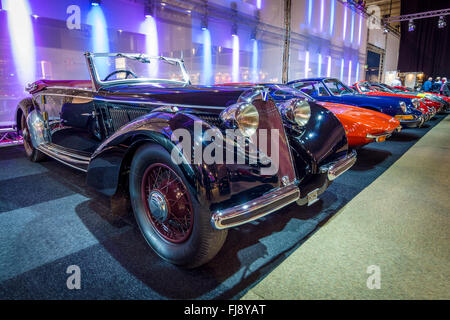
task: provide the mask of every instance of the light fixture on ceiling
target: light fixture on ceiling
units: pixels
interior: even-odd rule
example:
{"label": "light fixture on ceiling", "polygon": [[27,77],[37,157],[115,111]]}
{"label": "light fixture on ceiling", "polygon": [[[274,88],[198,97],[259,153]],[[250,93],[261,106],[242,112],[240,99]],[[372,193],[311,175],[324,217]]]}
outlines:
{"label": "light fixture on ceiling", "polygon": [[409,20],[408,26],[408,30],[409,32],[413,32],[414,31],[416,27],[413,20],[411,20],[413,19]]}
{"label": "light fixture on ceiling", "polygon": [[231,32],[232,36],[237,36],[237,24],[235,23],[233,23]]}
{"label": "light fixture on ceiling", "polygon": [[445,16],[440,16],[438,22],[438,28],[442,28],[446,27],[446,21],[444,17]]}
{"label": "light fixture on ceiling", "polygon": [[153,1],[148,1],[145,5],[144,10],[144,14],[146,18],[150,18],[150,17],[154,16],[155,8]]}
{"label": "light fixture on ceiling", "polygon": [[257,36],[257,29],[256,27],[252,30],[250,38],[252,40],[256,40]]}
{"label": "light fixture on ceiling", "polygon": [[101,3],[101,1],[99,0],[90,0],[91,7],[92,6],[99,6]]}
{"label": "light fixture on ceiling", "polygon": [[205,17],[202,17],[201,22],[201,29],[204,31],[208,29],[208,21],[207,16],[203,16]]}

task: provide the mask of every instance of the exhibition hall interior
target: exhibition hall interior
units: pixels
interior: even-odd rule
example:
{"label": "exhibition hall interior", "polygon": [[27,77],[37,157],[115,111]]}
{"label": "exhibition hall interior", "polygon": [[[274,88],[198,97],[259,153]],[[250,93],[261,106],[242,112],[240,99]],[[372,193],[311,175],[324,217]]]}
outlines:
{"label": "exhibition hall interior", "polygon": [[[261,301],[288,300],[443,300],[450,299],[450,206],[448,200],[450,176],[450,25],[449,1],[388,0],[0,0],[0,300],[223,300],[249,304],[249,308],[220,310],[228,315],[262,315]],[[183,314],[197,314],[193,303]]]}

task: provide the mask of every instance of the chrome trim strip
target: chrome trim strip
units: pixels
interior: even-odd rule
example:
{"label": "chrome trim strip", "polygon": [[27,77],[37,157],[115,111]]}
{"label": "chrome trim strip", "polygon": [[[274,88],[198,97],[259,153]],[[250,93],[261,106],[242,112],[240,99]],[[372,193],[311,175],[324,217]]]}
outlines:
{"label": "chrome trim strip", "polygon": [[94,97],[94,100],[98,100],[102,101],[119,103],[136,104],[136,103],[141,104],[155,105],[162,106],[162,105],[186,108],[194,108],[201,109],[205,108],[210,109],[214,109],[221,110],[225,109],[225,107],[213,106],[205,106],[201,105],[201,106],[192,105],[178,104],[162,102],[138,101],[134,100],[133,101],[121,100],[110,99],[104,98]]}
{"label": "chrome trim strip", "polygon": [[[49,86],[44,88],[49,89],[70,90],[74,90],[81,91],[88,93],[94,93],[96,92],[92,89],[87,87],[75,87],[57,86]],[[90,80],[85,80],[88,81]]]}
{"label": "chrome trim strip", "polygon": [[[225,210],[213,213],[211,220],[212,226],[216,229],[220,230],[238,226],[258,219],[280,209],[293,202],[297,201],[300,197],[300,189],[294,184],[277,189],[253,200],[246,203],[229,208]],[[274,205],[273,208],[269,206]]]}
{"label": "chrome trim strip", "polygon": [[[66,165],[83,172],[87,172],[87,170],[77,166],[77,164],[81,166],[88,166],[89,162],[73,156],[71,156],[69,152],[65,151],[61,152],[57,147],[52,146],[48,144],[41,144],[37,149],[45,154],[50,157]],[[74,155],[77,156],[79,155]]]}
{"label": "chrome trim strip", "polygon": [[51,144],[45,144],[45,148],[51,152],[54,152],[55,154],[59,154],[67,156],[74,159],[74,160],[78,160],[84,162],[89,163],[90,159],[90,157],[81,155],[81,154],[74,153],[69,150],[62,148],[57,145]]}
{"label": "chrome trim strip", "polygon": [[392,134],[388,132],[384,132],[384,133],[374,135],[370,134],[368,134],[367,133],[366,138],[372,139],[376,139],[382,137],[387,137],[391,135]]}
{"label": "chrome trim strip", "polygon": [[52,96],[68,97],[75,98],[91,98],[95,101],[96,100],[101,101],[118,103],[133,104],[155,105],[160,106],[169,106],[185,108],[198,109],[205,109],[203,108],[209,109],[224,110],[226,107],[210,106],[199,106],[191,105],[177,104],[162,102],[138,101],[140,100],[119,100],[109,99],[97,97],[88,97],[69,95],[65,94],[47,93],[44,91],[39,91],[35,96],[45,95]]}

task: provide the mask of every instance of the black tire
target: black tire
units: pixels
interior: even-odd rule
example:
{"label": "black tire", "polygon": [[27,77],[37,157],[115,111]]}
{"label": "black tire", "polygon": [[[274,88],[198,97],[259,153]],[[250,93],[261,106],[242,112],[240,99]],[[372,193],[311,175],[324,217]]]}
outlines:
{"label": "black tire", "polygon": [[26,155],[29,160],[33,162],[39,162],[45,159],[46,155],[40,151],[33,147],[29,133],[28,127],[26,119],[26,115],[32,110],[33,105],[31,99],[25,99],[20,102],[20,109],[22,110],[20,120],[21,121],[20,126],[21,130],[21,134],[23,138],[23,143]]}
{"label": "black tire", "polygon": [[[173,163],[169,152],[159,145],[151,144],[145,144],[138,148],[133,158],[129,175],[129,184],[130,198],[135,218],[144,237],[147,242],[160,257],[173,264],[189,268],[194,268],[206,263],[212,259],[219,251],[225,242],[227,234],[227,230],[217,230],[212,227],[211,222],[211,212],[206,208],[202,207],[196,198],[195,192],[189,184],[179,166]],[[188,238],[180,243],[174,243],[165,239],[157,229],[148,216],[149,212],[142,193],[144,173],[151,167],[160,164],[169,167],[182,181],[187,190],[187,194],[193,209],[193,223]]]}

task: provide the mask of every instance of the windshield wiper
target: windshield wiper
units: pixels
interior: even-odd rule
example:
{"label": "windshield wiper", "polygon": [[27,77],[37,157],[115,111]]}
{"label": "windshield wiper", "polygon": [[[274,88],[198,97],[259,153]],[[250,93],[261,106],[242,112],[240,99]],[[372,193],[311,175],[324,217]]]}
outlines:
{"label": "windshield wiper", "polygon": [[177,65],[177,62],[172,60],[170,60],[166,58],[161,56],[159,59],[162,60],[162,61],[172,65]]}
{"label": "windshield wiper", "polygon": [[[152,61],[145,56],[146,55],[141,54],[137,56],[132,56],[124,54],[119,53],[118,55],[117,53],[117,57],[122,57],[138,61],[144,63],[146,63],[150,64],[151,62]],[[160,60],[166,63],[173,65],[177,65],[177,62],[172,60],[170,60],[164,57],[160,56],[159,59]]]}
{"label": "windshield wiper", "polygon": [[121,57],[130,59],[138,61],[144,63],[151,63],[150,59],[146,58],[145,56],[141,54],[138,56],[132,56],[124,54],[119,53],[115,56],[117,57]]}

